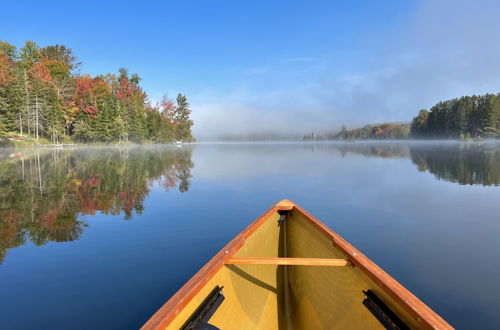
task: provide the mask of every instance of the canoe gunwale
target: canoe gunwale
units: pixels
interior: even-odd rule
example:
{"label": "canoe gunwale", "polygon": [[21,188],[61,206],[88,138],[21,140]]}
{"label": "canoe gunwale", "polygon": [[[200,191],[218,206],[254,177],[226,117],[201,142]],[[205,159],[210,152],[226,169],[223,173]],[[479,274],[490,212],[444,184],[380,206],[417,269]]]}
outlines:
{"label": "canoe gunwale", "polygon": [[144,330],[166,328],[179,313],[205,285],[245,243],[245,239],[258,229],[270,216],[279,211],[296,211],[311,223],[322,233],[331,239],[333,245],[344,254],[353,267],[357,267],[391,297],[419,323],[423,328],[434,329],[454,329],[449,324],[402,285],[340,236],[312,215],[296,204],[287,200],[283,200],[270,208],[261,216],[255,220],[226,245],[189,280],[140,328]]}
{"label": "canoe gunwale", "polygon": [[333,245],[344,254],[354,267],[358,267],[361,271],[377,284],[384,291],[403,307],[423,328],[434,329],[455,329],[401,284],[353,246],[319,220],[298,205],[294,205],[294,211],[296,211],[313,224],[324,234],[331,238]]}
{"label": "canoe gunwale", "polygon": [[141,327],[142,330],[157,329],[165,329],[179,313],[214,275],[224,266],[226,261],[232,257],[244,244],[246,238],[248,237],[256,230],[272,215],[280,209],[274,206],[269,209],[261,216],[254,221],[225,246],[188,281]]}

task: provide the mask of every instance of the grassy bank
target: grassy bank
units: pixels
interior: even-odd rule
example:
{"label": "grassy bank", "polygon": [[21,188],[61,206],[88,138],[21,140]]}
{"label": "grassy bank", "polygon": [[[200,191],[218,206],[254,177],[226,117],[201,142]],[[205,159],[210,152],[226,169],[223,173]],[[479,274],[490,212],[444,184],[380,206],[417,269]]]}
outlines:
{"label": "grassy bank", "polygon": [[153,144],[158,142],[148,140],[140,141],[142,142],[124,141],[100,142],[84,143],[80,141],[76,141],[68,137],[58,143],[54,143],[48,139],[42,138],[37,139],[33,136],[28,134],[22,134],[22,135],[17,132],[11,132],[7,133],[0,133],[0,147],[9,148],[37,147],[66,146],[88,146],[121,145],[144,144]]}

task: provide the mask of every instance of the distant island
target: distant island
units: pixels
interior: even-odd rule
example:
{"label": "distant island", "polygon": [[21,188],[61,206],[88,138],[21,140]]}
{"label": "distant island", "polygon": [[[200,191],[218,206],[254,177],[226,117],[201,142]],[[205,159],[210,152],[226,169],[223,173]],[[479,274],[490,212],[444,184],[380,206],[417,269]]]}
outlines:
{"label": "distant island", "polygon": [[412,138],[421,139],[458,139],[462,140],[493,139],[500,137],[500,93],[497,94],[473,95],[440,102],[428,110],[420,110],[410,123],[387,123],[370,125],[349,130],[344,126],[337,132],[323,134],[309,133],[302,137],[304,141],[330,140],[351,141],[372,139],[376,140],[387,139],[395,140]]}
{"label": "distant island", "polygon": [[165,143],[177,141],[189,142],[194,140],[191,130],[193,122],[190,118],[191,111],[185,95],[178,94],[175,101],[164,97],[162,101],[155,105],[151,105],[146,94],[139,84],[141,79],[137,73],[129,74],[127,69],[121,68],[118,74],[110,73],[93,77],[88,74],[77,73],[81,64],[71,49],[63,45],[54,45],[43,47],[32,41],[27,41],[21,49],[17,50],[15,46],[0,40],[0,145],[59,144],[63,143],[124,142],[142,142]]}

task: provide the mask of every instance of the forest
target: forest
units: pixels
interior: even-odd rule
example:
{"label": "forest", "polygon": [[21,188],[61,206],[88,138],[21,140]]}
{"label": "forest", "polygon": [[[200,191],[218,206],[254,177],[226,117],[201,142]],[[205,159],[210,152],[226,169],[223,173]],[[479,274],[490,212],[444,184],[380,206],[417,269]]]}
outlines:
{"label": "forest", "polygon": [[366,125],[361,128],[357,128],[348,130],[344,124],[339,132],[329,133],[321,135],[313,132],[305,135],[302,140],[306,141],[332,140],[347,141],[363,140],[370,139],[374,140],[389,139],[403,139],[408,138],[410,130],[410,125],[405,123],[382,123],[384,124]]}
{"label": "forest", "polygon": [[36,42],[26,41],[23,47],[19,49],[5,41],[0,41],[0,137],[3,142],[27,140],[35,142],[60,143],[79,142],[83,143],[98,142],[139,142],[166,143],[176,141],[190,142],[194,140],[191,130],[193,122],[190,118],[191,111],[186,96],[179,93],[174,101],[164,96],[161,101],[154,105],[150,103],[147,95],[140,85],[141,77],[135,73],[129,74],[127,69],[121,68],[117,74],[112,73],[94,76],[79,73],[81,64],[71,49],[63,45],[52,45],[41,48]]}
{"label": "forest", "polygon": [[471,139],[488,138],[490,139],[500,137],[500,94],[487,94],[483,95],[464,96],[460,98],[439,102],[429,110],[421,110],[411,123],[411,136],[418,138],[457,138],[465,140]]}
{"label": "forest", "polygon": [[409,138],[424,139],[459,139],[463,140],[492,139],[500,137],[500,93],[498,94],[472,95],[439,102],[428,110],[424,109],[419,111],[410,124],[402,123],[386,123],[366,126],[349,130],[343,125],[340,131],[331,133],[321,134],[310,133],[303,136],[303,141],[337,140],[342,141],[350,141],[370,139],[374,140],[387,139],[396,140]]}

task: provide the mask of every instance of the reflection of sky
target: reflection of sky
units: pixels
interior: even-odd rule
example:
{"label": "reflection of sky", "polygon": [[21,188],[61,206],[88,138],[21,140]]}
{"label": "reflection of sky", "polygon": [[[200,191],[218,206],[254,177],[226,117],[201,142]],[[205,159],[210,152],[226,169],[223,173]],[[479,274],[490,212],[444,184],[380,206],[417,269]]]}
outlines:
{"label": "reflection of sky", "polygon": [[500,325],[498,283],[500,264],[498,238],[500,234],[500,186],[463,185],[438,180],[430,172],[419,172],[410,157],[384,158],[347,151],[342,153],[333,145],[276,144],[214,145],[200,144],[195,147],[192,159],[194,164],[189,192],[181,193],[175,189],[166,192],[162,186],[153,185],[144,203],[144,212],[126,221],[120,216],[103,215],[85,216],[88,226],[79,240],[65,243],[51,243],[36,248],[31,245],[10,249],[0,271],[0,314],[9,315],[5,324],[23,328],[38,325],[66,324],[67,320],[77,320],[81,328],[100,326],[137,328],[172,294],[219,249],[253,220],[281,198],[288,198],[295,201],[327,224],[383,268],[451,323],[460,328],[493,328]]}

